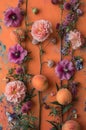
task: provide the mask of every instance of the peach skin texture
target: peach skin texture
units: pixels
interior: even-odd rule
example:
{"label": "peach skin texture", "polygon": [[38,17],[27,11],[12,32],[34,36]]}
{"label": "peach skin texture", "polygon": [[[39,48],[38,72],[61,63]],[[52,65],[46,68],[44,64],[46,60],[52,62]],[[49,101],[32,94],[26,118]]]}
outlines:
{"label": "peach skin texture", "polygon": [[[36,20],[42,19],[49,20],[52,24],[55,36],[57,35],[55,29],[56,23],[60,22],[61,16],[61,11],[59,7],[55,5],[52,5],[50,0],[29,0],[28,5],[28,10],[29,22],[32,22]],[[86,97],[86,72],[84,71],[85,69],[80,71],[75,74],[75,80],[80,82],[81,84],[79,88],[78,95],[78,101],[74,107],[77,111],[79,115],[79,116],[78,120],[81,125],[82,130],[86,130],[86,111],[85,113],[84,108]],[[47,91],[43,92],[42,97],[48,94],[48,102],[50,101],[56,100],[54,95],[52,98],[50,95],[50,94],[52,91],[56,91],[55,84],[56,81],[60,86],[60,81],[58,77],[55,74],[55,68],[48,68],[46,64],[43,65],[42,74],[44,75],[48,78],[49,82],[49,88]],[[29,49],[33,52],[32,53],[33,60],[29,63],[28,68],[29,68],[29,72],[35,74],[39,74],[40,70],[39,54],[39,50],[38,47],[32,44],[30,40],[27,44],[26,42],[27,49]],[[60,43],[58,40],[58,44],[54,46],[53,44],[49,44],[47,47],[48,42],[47,40],[44,44],[43,42],[43,46],[47,46],[45,48],[46,53],[43,57],[43,61],[50,59],[54,60],[56,62],[60,61],[61,55],[59,50],[60,48]],[[0,41],[2,41],[2,43],[6,45],[7,51],[11,45],[15,44],[15,39],[11,38],[10,35],[11,31],[15,29],[16,28],[8,28],[2,23],[0,23],[0,24],[2,27],[2,32],[0,32]],[[4,79],[6,75],[7,71],[7,69],[12,65],[10,64],[5,64],[3,61],[2,57],[0,55],[0,68],[2,68],[2,70],[0,70],[0,93],[4,92],[5,84]],[[77,24],[77,28],[81,31],[84,36],[86,36],[86,0],[83,0],[81,1],[85,3],[82,6],[83,11],[84,9],[85,14],[81,17],[80,17],[78,22]],[[14,7],[16,6],[18,1],[16,0],[0,0],[0,19],[3,19],[3,13],[9,6]],[[41,130],[49,130],[50,127],[51,129],[51,125],[45,120],[50,120],[50,117],[48,116],[49,112],[43,108],[42,111],[42,119]],[[5,130],[6,130],[7,122],[7,120],[5,116],[3,107],[0,106],[0,124],[2,124],[4,128],[2,129]],[[33,110],[36,116],[38,116],[38,101],[37,103],[38,97],[36,96],[34,100],[35,103],[34,104]],[[76,50],[75,54],[76,56],[80,54],[83,58],[85,62],[86,59],[86,51],[84,51]],[[39,14],[35,15],[32,12],[32,8],[33,8],[36,7],[40,10]],[[66,10],[63,15],[63,19],[68,12]],[[24,27],[24,21],[21,26],[22,27]],[[66,115],[67,116],[69,113],[66,114]],[[66,57],[69,58],[70,60],[70,57]],[[24,7],[25,9],[25,6]],[[65,117],[64,118],[65,120]]]}

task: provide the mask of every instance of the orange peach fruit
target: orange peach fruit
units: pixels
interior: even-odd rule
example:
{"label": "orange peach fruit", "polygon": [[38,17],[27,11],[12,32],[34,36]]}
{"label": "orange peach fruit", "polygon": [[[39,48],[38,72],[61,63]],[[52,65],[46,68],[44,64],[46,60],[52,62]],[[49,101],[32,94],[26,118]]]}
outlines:
{"label": "orange peach fruit", "polygon": [[81,130],[80,125],[77,121],[71,120],[67,121],[66,121],[62,127],[62,130]]}
{"label": "orange peach fruit", "polygon": [[49,86],[47,78],[43,75],[35,75],[32,79],[32,84],[35,89],[39,91],[45,91],[48,87]]}
{"label": "orange peach fruit", "polygon": [[57,102],[61,104],[62,105],[66,105],[70,103],[71,103],[72,99],[72,95],[70,91],[66,88],[63,88],[61,89],[57,92],[56,97]]}

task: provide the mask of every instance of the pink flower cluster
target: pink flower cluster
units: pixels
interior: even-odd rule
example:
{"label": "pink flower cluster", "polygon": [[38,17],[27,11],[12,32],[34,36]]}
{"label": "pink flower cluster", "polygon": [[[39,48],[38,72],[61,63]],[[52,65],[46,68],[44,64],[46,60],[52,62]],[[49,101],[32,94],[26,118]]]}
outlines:
{"label": "pink flower cluster", "polygon": [[19,81],[11,81],[13,82],[9,82],[6,86],[5,93],[5,97],[6,95],[7,101],[8,101],[15,104],[19,103],[24,100],[26,92],[26,88],[23,82]]}
{"label": "pink flower cluster", "polygon": [[74,31],[70,31],[68,35],[68,40],[71,42],[73,50],[74,49],[76,49],[82,46],[84,42],[84,39],[79,31],[75,30]]}
{"label": "pink flower cluster", "polygon": [[45,41],[52,32],[52,26],[50,22],[46,20],[37,20],[37,22],[36,20],[32,26],[31,33],[31,34],[34,40],[39,41],[37,42],[41,42]]}

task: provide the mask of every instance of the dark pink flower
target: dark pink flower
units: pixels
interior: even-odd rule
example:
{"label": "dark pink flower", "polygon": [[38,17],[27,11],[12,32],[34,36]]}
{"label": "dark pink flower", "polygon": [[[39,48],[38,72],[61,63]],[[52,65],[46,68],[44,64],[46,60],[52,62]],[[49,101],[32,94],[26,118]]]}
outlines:
{"label": "dark pink flower", "polygon": [[31,111],[32,105],[32,101],[27,101],[29,102],[24,103],[21,109],[22,113],[27,113],[30,109]]}
{"label": "dark pink flower", "polygon": [[20,26],[21,23],[23,19],[23,15],[21,13],[21,9],[17,7],[15,8],[10,7],[10,8],[7,9],[4,14],[4,22],[7,27],[13,26],[11,27],[16,27]]}
{"label": "dark pink flower", "polygon": [[68,80],[73,76],[75,68],[74,67],[73,63],[71,61],[67,60],[63,60],[61,61],[57,64],[57,65],[55,69],[56,75],[62,80],[66,80],[64,79]]}
{"label": "dark pink flower", "polygon": [[17,44],[9,48],[8,57],[9,61],[17,64],[21,64],[23,61],[25,57],[26,55],[27,57],[27,50],[23,49],[21,45],[19,44]]}
{"label": "dark pink flower", "polygon": [[24,69],[22,67],[18,67],[17,69],[16,67],[16,73],[19,74],[23,74],[24,73]]}

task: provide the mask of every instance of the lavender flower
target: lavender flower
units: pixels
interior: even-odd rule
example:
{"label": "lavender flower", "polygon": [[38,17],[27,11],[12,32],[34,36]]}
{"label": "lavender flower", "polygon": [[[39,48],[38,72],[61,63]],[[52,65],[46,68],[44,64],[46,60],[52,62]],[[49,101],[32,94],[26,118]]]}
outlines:
{"label": "lavender flower", "polygon": [[71,82],[69,88],[74,98],[75,95],[76,97],[77,92],[77,88],[79,83],[75,82]]}
{"label": "lavender flower", "polygon": [[68,14],[66,17],[66,21],[70,21],[70,22],[74,20],[75,17],[74,14]]}
{"label": "lavender flower", "polygon": [[16,27],[20,26],[21,23],[23,19],[23,15],[21,13],[21,9],[17,7],[15,8],[10,7],[10,8],[7,9],[4,14],[4,22],[7,27],[11,27],[10,26]]}
{"label": "lavender flower", "polygon": [[17,64],[21,64],[23,61],[25,57],[26,55],[27,57],[27,50],[23,49],[21,45],[19,44],[17,44],[9,48],[8,57],[9,61]]}
{"label": "lavender flower", "polygon": [[55,69],[56,75],[62,80],[66,80],[64,79],[68,80],[73,76],[75,68],[74,70],[74,66],[72,62],[67,60],[63,60],[61,61],[57,64],[57,65]]}
{"label": "lavender flower", "polygon": [[69,2],[65,2],[64,5],[64,9],[69,10],[71,9],[71,4]]}
{"label": "lavender flower", "polygon": [[83,15],[83,11],[81,9],[77,9],[76,11],[79,16],[82,16]]}

